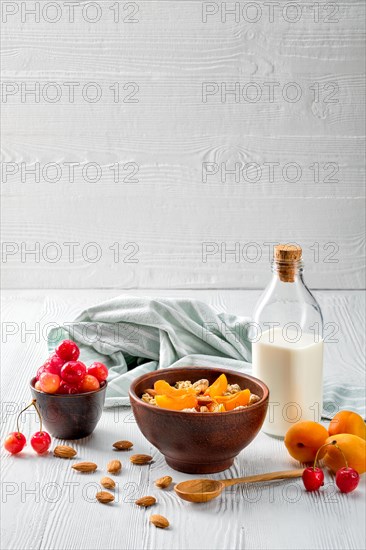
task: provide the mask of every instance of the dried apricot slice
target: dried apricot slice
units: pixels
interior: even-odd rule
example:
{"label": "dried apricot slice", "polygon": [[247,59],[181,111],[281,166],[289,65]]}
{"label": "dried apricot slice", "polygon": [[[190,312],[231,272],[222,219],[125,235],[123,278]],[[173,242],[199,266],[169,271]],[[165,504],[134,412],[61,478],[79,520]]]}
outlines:
{"label": "dried apricot slice", "polygon": [[205,395],[209,395],[212,397],[221,396],[226,392],[228,383],[225,374],[221,374],[215,381],[212,385],[209,386],[205,392]]}
{"label": "dried apricot slice", "polygon": [[186,394],[181,396],[173,397],[166,395],[158,395],[155,397],[156,405],[162,408],[174,410],[182,410],[188,408],[195,408],[197,405],[197,399],[194,395],[190,394]]}
{"label": "dried apricot slice", "polygon": [[228,401],[232,400],[237,394],[232,394],[228,395],[220,396],[216,396],[212,399],[214,399],[219,403],[225,403]]}
{"label": "dried apricot slice", "polygon": [[224,399],[230,396],[215,396],[215,400],[219,403],[223,403],[227,412],[239,406],[244,406],[248,405],[250,398],[250,389],[245,389],[235,394],[228,399]]}
{"label": "dried apricot slice", "polygon": [[168,383],[164,380],[159,380],[154,383],[154,389],[157,393],[157,395],[166,395],[172,397],[177,397],[191,394],[194,395],[196,394],[195,389],[192,387],[179,389],[175,388]]}

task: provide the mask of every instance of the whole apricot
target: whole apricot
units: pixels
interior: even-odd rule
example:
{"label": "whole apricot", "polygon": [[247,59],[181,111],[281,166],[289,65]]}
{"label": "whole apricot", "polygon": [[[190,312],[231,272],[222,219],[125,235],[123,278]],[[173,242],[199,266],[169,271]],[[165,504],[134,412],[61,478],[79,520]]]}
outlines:
{"label": "whole apricot", "polygon": [[304,463],[314,461],[317,451],[325,442],[328,436],[327,430],[321,425],[312,421],[302,421],[292,426],[287,432],[284,441],[286,447],[290,455],[297,460]]}
{"label": "whole apricot", "polygon": [[[336,434],[327,438],[326,443],[336,442],[343,452],[348,462],[348,466],[355,469],[360,475],[366,471],[366,441],[358,436],[351,434]],[[324,464],[335,473],[340,469],[346,466],[342,453],[334,446],[330,445],[324,449],[325,453],[323,458]]]}
{"label": "whole apricot", "polygon": [[328,428],[328,432],[330,436],[338,434],[352,434],[362,438],[362,439],[366,440],[366,425],[362,417],[358,414],[352,411],[344,410],[337,413],[332,420]]}

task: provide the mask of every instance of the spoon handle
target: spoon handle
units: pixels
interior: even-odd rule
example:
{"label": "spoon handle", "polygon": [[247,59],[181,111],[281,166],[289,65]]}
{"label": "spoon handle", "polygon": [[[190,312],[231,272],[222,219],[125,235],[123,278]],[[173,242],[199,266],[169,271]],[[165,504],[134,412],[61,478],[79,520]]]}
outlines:
{"label": "spoon handle", "polygon": [[224,480],[219,480],[223,483],[225,487],[231,486],[236,484],[245,483],[259,482],[276,480],[283,479],[288,479],[301,477],[304,470],[302,469],[295,469],[297,470],[281,471],[268,473],[250,476],[239,478],[228,479]]}

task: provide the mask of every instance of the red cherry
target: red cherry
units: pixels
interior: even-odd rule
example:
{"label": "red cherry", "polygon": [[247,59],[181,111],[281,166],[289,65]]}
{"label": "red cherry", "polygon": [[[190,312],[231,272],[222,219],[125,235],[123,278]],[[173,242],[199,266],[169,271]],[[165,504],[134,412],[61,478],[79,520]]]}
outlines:
{"label": "red cherry", "polygon": [[82,380],[86,373],[86,366],[80,361],[70,361],[65,363],[61,370],[61,376],[64,381],[69,384],[75,386],[79,384]]}
{"label": "red cherry", "polygon": [[108,375],[108,370],[106,366],[103,363],[99,362],[93,362],[87,369],[87,374],[94,376],[100,382],[101,382],[107,379]]}
{"label": "red cherry", "polygon": [[58,356],[58,355],[54,353],[49,358],[44,364],[44,368],[45,372],[49,372],[53,374],[56,374],[60,376],[60,372],[63,365],[64,365],[65,361]]}
{"label": "red cherry", "polygon": [[307,467],[303,472],[302,477],[304,485],[307,491],[315,491],[319,489],[323,484],[324,478],[324,474],[322,470],[318,467]]}
{"label": "red cherry", "polygon": [[63,380],[61,380],[60,385],[56,393],[59,394],[68,394],[68,388],[66,384]]}
{"label": "red cherry", "polygon": [[6,438],[4,444],[5,449],[10,453],[12,454],[16,454],[22,451],[24,447],[26,444],[26,439],[24,435],[20,432],[11,432]]}
{"label": "red cherry", "polygon": [[79,357],[80,351],[76,343],[70,340],[63,340],[56,349],[55,352],[59,357],[65,361],[76,361]]}
{"label": "red cherry", "polygon": [[41,367],[38,368],[37,372],[36,379],[39,380],[40,376],[43,372],[48,372],[54,374],[60,375],[61,368],[65,362],[64,360],[63,360],[55,354],[52,354]]}
{"label": "red cherry", "polygon": [[43,454],[48,451],[49,448],[51,444],[51,438],[49,434],[47,432],[43,431],[39,431],[34,434],[31,439],[31,445],[35,451],[39,454]]}
{"label": "red cherry", "polygon": [[36,376],[36,380],[39,381],[39,379],[42,373],[45,372],[45,364],[44,364],[38,368]]}
{"label": "red cherry", "polygon": [[354,491],[357,487],[359,483],[360,477],[357,471],[350,467],[343,467],[336,472],[336,484],[342,493],[348,493]]}
{"label": "red cherry", "polygon": [[97,378],[89,374],[86,374],[81,383],[79,387],[79,391],[82,393],[94,391],[98,390],[100,387],[99,380],[98,382]]}
{"label": "red cherry", "polygon": [[59,389],[60,383],[60,378],[57,374],[53,374],[48,372],[43,372],[40,377],[39,381],[41,389],[44,392],[53,394],[54,393]]}
{"label": "red cherry", "polygon": [[79,390],[78,386],[74,386],[69,384],[62,380],[58,391],[57,393],[60,394],[75,394],[80,393]]}
{"label": "red cherry", "polygon": [[59,394],[68,394],[68,387],[65,382],[61,379],[60,385],[56,393]]}

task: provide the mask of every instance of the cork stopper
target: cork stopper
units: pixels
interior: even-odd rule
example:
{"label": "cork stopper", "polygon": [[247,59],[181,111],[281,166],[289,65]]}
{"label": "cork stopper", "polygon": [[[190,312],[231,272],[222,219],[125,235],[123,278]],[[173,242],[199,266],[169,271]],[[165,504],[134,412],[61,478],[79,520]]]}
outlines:
{"label": "cork stopper", "polygon": [[274,247],[274,259],[277,266],[277,269],[280,280],[284,282],[294,282],[297,269],[297,263],[301,260],[302,256],[302,250],[300,246],[291,244],[279,244]]}

